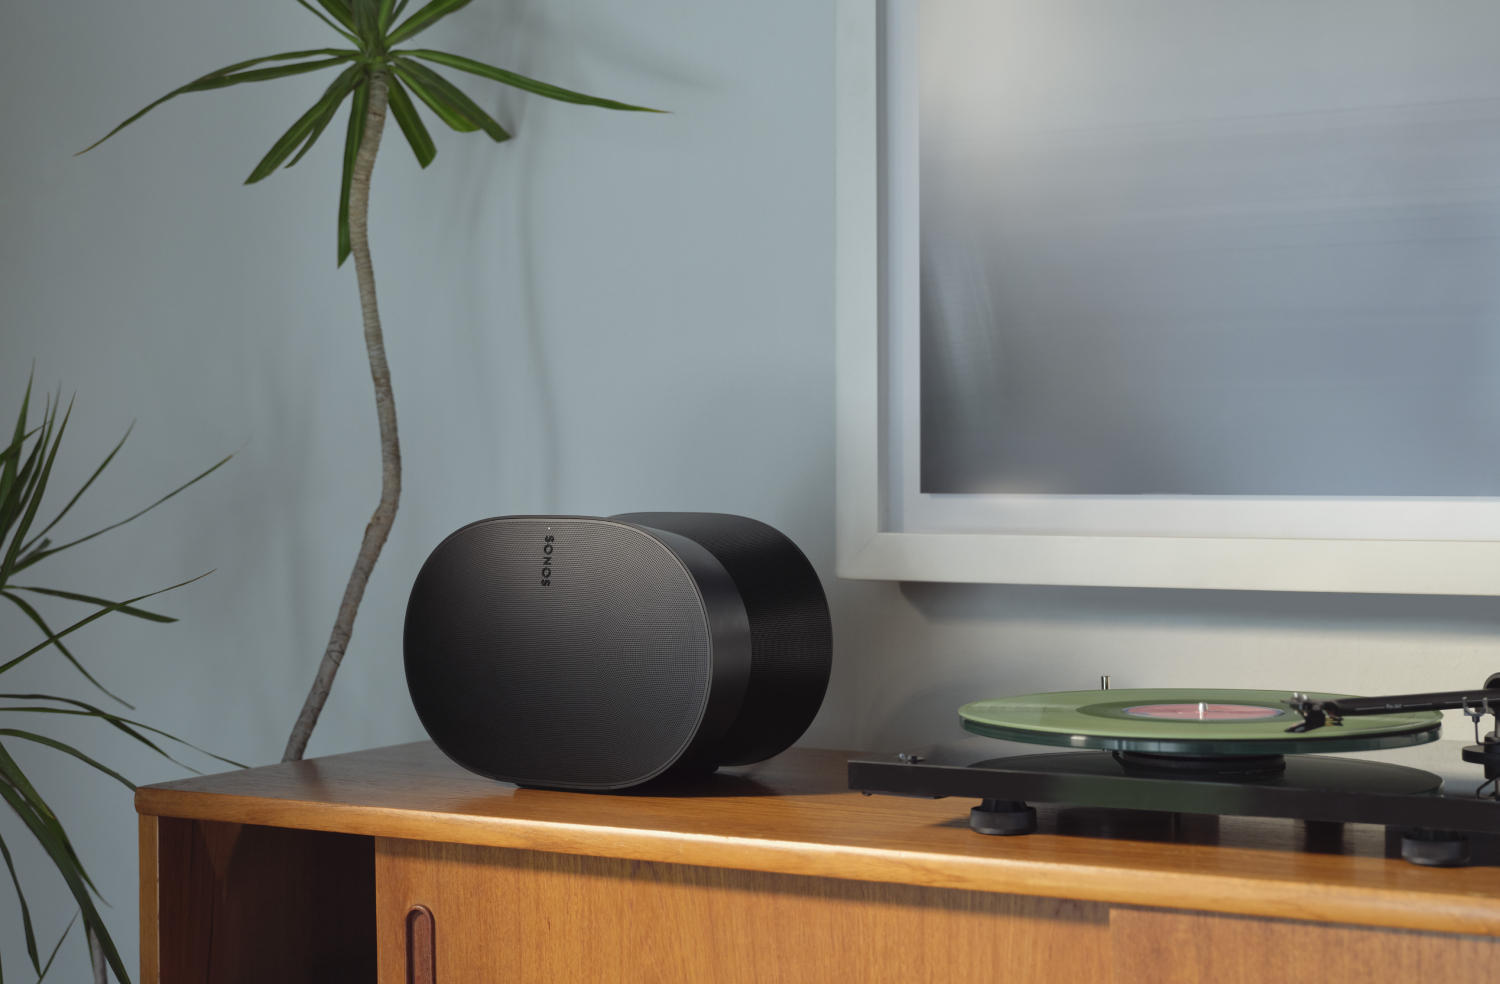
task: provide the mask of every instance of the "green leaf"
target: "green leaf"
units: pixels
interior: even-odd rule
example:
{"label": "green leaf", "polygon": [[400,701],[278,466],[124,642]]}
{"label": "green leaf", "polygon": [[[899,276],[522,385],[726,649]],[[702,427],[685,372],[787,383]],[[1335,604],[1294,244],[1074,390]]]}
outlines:
{"label": "green leaf", "polygon": [[[133,728],[139,728],[172,737],[140,723],[109,714],[98,709],[81,710],[47,707],[0,707],[0,713],[28,713],[97,718],[101,720],[137,741],[143,743],[163,757],[185,769],[200,774],[201,772],[179,761],[159,746]],[[66,698],[43,695],[4,695],[8,697],[42,699],[77,704],[82,707],[90,707]],[[195,749],[212,757],[219,758],[200,749]],[[193,747],[185,742],[180,743]]]}
{"label": "green leaf", "polygon": [[345,0],[318,0],[319,4],[344,27],[352,31],[356,28],[349,5]]}
{"label": "green leaf", "polygon": [[[34,486],[34,476],[46,447],[45,438],[51,420],[47,420],[24,463],[15,471],[9,487],[0,503],[0,538],[9,531],[28,503]],[[10,573],[10,568],[0,563],[0,584],[5,583]],[[12,544],[21,542],[15,539]]]}
{"label": "green leaf", "polygon": [[53,415],[51,398],[44,398],[43,421],[41,425],[27,429],[31,388],[29,379],[25,400],[19,414],[13,441],[3,452],[4,466],[0,470],[0,536],[9,529],[11,523],[19,511],[19,505],[24,499],[24,489],[28,482],[22,462],[24,457],[28,463],[37,460],[39,444],[35,445],[29,455],[25,452],[25,442],[33,437],[45,433]]}
{"label": "green leaf", "polygon": [[40,971],[37,984],[41,984],[50,970],[56,956],[74,924],[75,924],[79,914],[76,910],[74,915],[60,937],[51,954],[47,962]]}
{"label": "green leaf", "polygon": [[426,168],[436,156],[436,149],[432,139],[405,90],[395,76],[389,78],[389,105],[394,116],[413,151],[421,167]]}
{"label": "green leaf", "polygon": [[379,12],[376,0],[350,0],[350,7],[355,31],[368,52],[378,50],[383,33],[379,26]]}
{"label": "green leaf", "polygon": [[463,57],[442,52],[422,49],[403,50],[402,55],[419,58],[468,72],[555,100],[616,110],[660,113],[664,111],[614,101],[591,96],[541,82]]}
{"label": "green leaf", "polygon": [[322,116],[317,120],[315,125],[300,149],[285,166],[290,168],[299,162],[311,149],[336,114],[338,107],[336,103]]}
{"label": "green leaf", "polygon": [[[75,546],[124,525],[145,514],[214,472],[233,458],[234,453],[225,457],[206,470],[131,516],[87,535],[59,546],[46,549],[35,549],[28,553],[15,566],[13,573],[27,568],[44,558]],[[0,584],[6,583],[1,578]]]}
{"label": "green leaf", "polygon": [[[7,590],[21,590],[109,607],[117,603],[101,598],[54,589],[49,589],[16,585],[10,585]],[[163,623],[173,623],[179,619],[145,611],[141,609],[126,606],[115,609],[122,613],[148,620]]]}
{"label": "green leaf", "polygon": [[395,15],[395,5],[394,0],[379,0],[379,4],[377,20],[378,30],[382,38],[389,29]]}
{"label": "green leaf", "polygon": [[419,63],[404,58],[396,60],[396,67],[403,80],[413,79],[430,93],[459,113],[469,122],[482,129],[497,142],[510,139],[510,135],[482,109],[448,80]]}
{"label": "green leaf", "polygon": [[300,74],[304,74],[347,62],[358,56],[357,52],[348,52],[335,57],[300,63],[242,72],[198,84],[190,91],[207,91],[249,82],[265,81]]}
{"label": "green leaf", "polygon": [[0,537],[8,531],[25,506],[33,473],[40,459],[40,453],[45,447],[39,442],[33,448],[26,461],[16,472],[15,477],[3,500],[0,500]]}
{"label": "green leaf", "polygon": [[369,86],[356,89],[351,105],[345,143],[338,224],[338,266],[342,266],[352,249],[349,227],[349,206],[353,171],[359,147],[363,139],[368,108]]}
{"label": "green leaf", "polygon": [[[0,537],[8,533],[28,502],[35,472],[38,467],[46,448],[47,435],[55,415],[49,399],[44,410],[43,423],[23,437],[23,441],[34,435],[38,438],[18,468],[8,469],[10,473],[5,476],[6,486],[3,497],[0,501]],[[7,569],[0,565],[0,584],[4,583],[7,576]],[[24,447],[13,445],[18,453],[14,460],[19,461],[19,455]]]}
{"label": "green leaf", "polygon": [[39,811],[42,815],[56,820],[56,814],[31,783],[19,766],[4,747],[0,744],[0,780],[12,786],[22,793]]}
{"label": "green leaf", "polygon": [[124,602],[113,604],[80,620],[62,631],[49,635],[47,640],[0,666],[0,673],[4,673],[26,659],[62,638],[105,615],[145,599],[185,585],[208,575],[204,574],[179,584],[130,599]]}
{"label": "green leaf", "polygon": [[[318,119],[317,123],[300,150],[286,166],[290,168],[300,161],[310,150],[320,136],[323,131],[336,115],[339,101],[335,101],[329,105],[324,115]],[[345,78],[346,72],[336,79],[327,91],[331,92]]]}
{"label": "green leaf", "polygon": [[[179,95],[237,84],[241,82],[262,81],[264,77],[251,77],[254,73],[233,74],[251,66],[270,61],[284,61],[321,55],[337,56],[337,61],[346,61],[359,56],[360,52],[331,49],[316,49],[263,57],[231,65],[201,77],[186,85],[167,94],[124,121],[98,141],[78,153],[83,154],[95,148],[161,104]],[[336,62],[330,60],[315,66],[320,68]],[[319,0],[326,7],[337,0]],[[310,71],[315,69],[305,67],[302,71]],[[234,81],[223,81],[232,77]]]}
{"label": "green leaf", "polygon": [[315,131],[321,132],[320,119],[324,126],[342,100],[365,76],[364,65],[353,65],[341,74],[314,106],[304,113],[276,143],[246,179],[245,184],[253,184],[269,176],[301,145],[305,143],[310,147],[310,139],[316,139]]}
{"label": "green leaf", "polygon": [[[24,438],[29,438],[30,433],[26,433],[21,439],[15,441],[4,449],[0,449],[0,467],[19,460],[19,454],[21,449],[24,445]],[[3,495],[3,489],[0,489],[0,495]]]}
{"label": "green leaf", "polygon": [[0,707],[0,712],[57,714],[67,716],[95,717],[102,720],[174,762],[180,764],[157,745],[132,729],[137,728],[154,733],[209,757],[239,768],[248,768],[248,766],[207,751],[166,732],[133,720],[124,718],[75,699],[43,694],[0,693],[0,698],[7,699],[49,701],[71,705],[80,709],[36,707]]}
{"label": "green leaf", "polygon": [[431,0],[408,19],[386,38],[387,49],[408,39],[425,30],[443,18],[467,6],[472,0]]}
{"label": "green leaf", "polygon": [[[14,886],[21,910],[28,954],[37,973],[39,982],[45,973],[40,962],[35,937],[33,925],[26,900],[16,872],[11,854],[4,840],[0,838],[0,850]],[[56,949],[52,953],[55,958]],[[51,963],[50,958],[48,962],[49,968]]]}
{"label": "green leaf", "polygon": [[323,14],[316,10],[305,0],[298,0],[296,1],[326,25],[350,41],[359,44],[359,38],[340,27]]}
{"label": "green leaf", "polygon": [[472,122],[449,103],[423,85],[400,65],[396,64],[393,68],[396,75],[414,93],[448,126],[458,132],[478,132],[480,128],[477,123]]}
{"label": "green leaf", "polygon": [[11,444],[6,450],[4,467],[0,472],[0,501],[4,500],[15,481],[20,453],[27,435],[26,425],[33,380],[29,377],[25,395]]}
{"label": "green leaf", "polygon": [[[7,583],[11,575],[20,568],[16,563],[17,555],[39,508],[64,432],[70,418],[72,406],[71,402],[62,422],[57,426],[44,464],[41,469],[33,475],[24,494],[27,504],[25,511],[11,535],[11,543],[0,565],[0,584]],[[38,440],[38,449],[47,445],[51,428],[49,419],[49,427],[43,431]],[[55,407],[51,414],[55,419]]]}
{"label": "green leaf", "polygon": [[102,472],[112,461],[127,439],[133,429],[133,421],[121,439],[114,448],[67,504],[48,525],[31,539],[22,549],[23,553],[40,540],[66,515]]}
{"label": "green leaf", "polygon": [[6,801],[27,826],[49,856],[71,891],[83,915],[85,926],[94,930],[111,968],[120,980],[128,983],[130,979],[111,937],[89,895],[84,872],[61,829],[47,823],[17,791],[6,783],[0,783],[0,797]]}
{"label": "green leaf", "polygon": [[137,787],[123,776],[70,746],[45,736],[16,729],[0,728],[0,736],[14,737],[42,744],[64,752],[72,756],[117,780],[134,792]]}
{"label": "green leaf", "polygon": [[[108,690],[86,670],[73,654],[63,644],[60,639],[54,642],[55,646],[82,675],[99,690],[112,699],[132,710],[136,708]],[[3,595],[23,610],[44,633],[51,638],[55,636],[50,627],[37,611],[23,599],[5,590]]]}
{"label": "green leaf", "polygon": [[[98,894],[97,888],[82,867],[80,860],[59,820],[6,750],[0,745],[0,795],[11,794],[4,797],[14,810],[32,827],[33,833],[53,857],[65,879],[71,874],[76,875],[87,888]],[[86,891],[81,902],[89,902]],[[64,860],[70,864],[57,863]]]}

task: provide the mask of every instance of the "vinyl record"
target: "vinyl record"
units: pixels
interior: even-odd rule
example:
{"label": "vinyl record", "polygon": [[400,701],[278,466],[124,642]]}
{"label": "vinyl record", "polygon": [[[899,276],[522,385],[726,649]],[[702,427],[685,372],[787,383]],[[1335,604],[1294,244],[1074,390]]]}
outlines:
{"label": "vinyl record", "polygon": [[[1422,744],[1439,738],[1442,716],[1439,711],[1349,717],[1340,725],[1330,725],[1303,733],[1287,732],[1302,719],[1289,705],[1290,691],[1169,689],[1093,690],[1026,695],[973,702],[958,709],[963,728],[974,733],[1007,740],[1066,747],[1201,756],[1281,755],[1314,752],[1364,751]],[[1312,699],[1334,699],[1348,695],[1312,693]]]}

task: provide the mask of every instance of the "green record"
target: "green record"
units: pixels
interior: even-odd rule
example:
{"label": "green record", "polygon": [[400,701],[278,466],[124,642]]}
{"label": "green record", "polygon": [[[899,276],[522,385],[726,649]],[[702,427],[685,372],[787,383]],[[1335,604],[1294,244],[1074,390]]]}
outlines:
{"label": "green record", "polygon": [[[1340,725],[1329,725],[1304,733],[1288,733],[1302,718],[1289,705],[1290,691],[1165,689],[1075,691],[1017,696],[968,703],[958,710],[964,729],[990,737],[1037,744],[1162,754],[1239,756],[1375,750],[1427,743],[1440,737],[1442,714],[1435,711],[1349,717]],[[1310,698],[1329,700],[1350,695],[1312,693]]]}

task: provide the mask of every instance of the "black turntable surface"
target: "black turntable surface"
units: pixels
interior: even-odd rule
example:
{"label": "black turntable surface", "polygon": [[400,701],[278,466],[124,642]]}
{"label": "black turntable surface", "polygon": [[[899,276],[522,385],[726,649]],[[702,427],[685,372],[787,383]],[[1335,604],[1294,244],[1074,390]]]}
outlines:
{"label": "black turntable surface", "polygon": [[[1038,831],[1039,805],[1180,815],[1282,818],[1313,823],[1382,825],[1399,833],[1402,857],[1416,865],[1442,867],[1472,863],[1471,836],[1500,834],[1500,673],[1494,673],[1478,689],[1374,697],[1290,691],[1165,688],[1114,690],[1105,676],[1099,690],[1047,692],[975,701],[957,709],[962,728],[985,737],[849,761],[849,787],[868,794],[979,798],[970,812],[970,829],[981,835],[1018,838]],[[1461,710],[1474,724],[1475,745],[1439,741],[1444,710]],[[1037,745],[1070,748],[1075,751],[1038,753]],[[1480,735],[1485,718],[1494,717],[1496,730]],[[1442,759],[1432,756],[1438,745],[1448,746]],[[1439,771],[1420,767],[1424,763],[1442,762]]]}
{"label": "black turntable surface", "polygon": [[[1303,755],[1285,758],[1283,769],[1275,774],[1246,780],[1238,778],[1208,777],[1201,781],[1223,788],[1211,794],[1216,797],[1233,796],[1235,792],[1267,789],[1407,796],[1434,793],[1442,787],[1442,778],[1432,773],[1400,765],[1339,757]],[[1134,771],[1118,757],[1107,753],[1085,751],[1001,757],[971,763],[970,768],[1032,773],[1057,777],[1059,800],[1068,801],[1072,781],[1084,786],[1102,780],[1141,778],[1171,779],[1175,776]],[[1118,804],[1152,808],[1156,800]],[[1156,787],[1133,784],[1121,788],[1146,788],[1156,792]],[[1245,793],[1248,800],[1256,793]]]}
{"label": "black turntable surface", "polygon": [[[1101,750],[1037,752],[1035,745],[971,737],[957,742],[850,760],[850,787],[864,792],[929,797],[967,797],[987,802],[1005,801],[1037,808],[1045,816],[1066,817],[1072,807],[1076,832],[1083,807],[1102,817],[1114,813],[1284,818],[1318,823],[1383,825],[1395,829],[1424,828],[1500,835],[1500,802],[1474,796],[1481,778],[1463,774],[1477,770],[1459,761],[1458,742],[1440,742],[1420,748],[1355,755],[1287,755],[1280,770],[1268,774],[1182,775],[1130,761],[1125,753]],[[1106,827],[1157,830],[1162,825],[1139,818],[1131,822],[1115,816]],[[1451,758],[1453,767],[1433,771]]]}

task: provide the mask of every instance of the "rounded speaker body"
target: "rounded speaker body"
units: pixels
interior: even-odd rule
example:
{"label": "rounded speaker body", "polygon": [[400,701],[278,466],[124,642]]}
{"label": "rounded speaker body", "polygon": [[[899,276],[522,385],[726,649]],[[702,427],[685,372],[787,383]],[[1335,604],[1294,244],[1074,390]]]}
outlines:
{"label": "rounded speaker body", "polygon": [[406,676],[415,709],[432,739],[452,760],[476,773],[525,786],[584,790],[622,789],[648,780],[673,767],[701,769],[759,761],[781,752],[801,736],[822,703],[831,663],[831,625],[821,583],[800,549],[772,527],[743,517],[700,513],[641,513],[608,518],[515,516],[484,520],[455,531],[434,550],[416,579],[408,606],[404,636]]}

